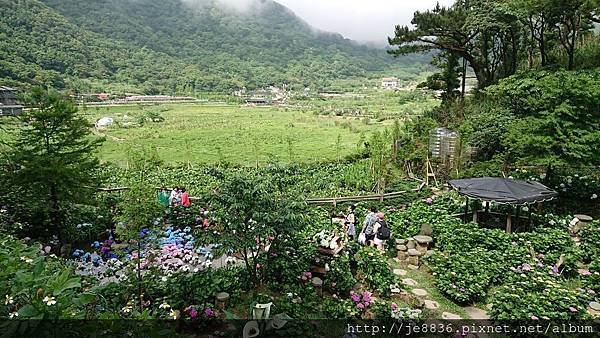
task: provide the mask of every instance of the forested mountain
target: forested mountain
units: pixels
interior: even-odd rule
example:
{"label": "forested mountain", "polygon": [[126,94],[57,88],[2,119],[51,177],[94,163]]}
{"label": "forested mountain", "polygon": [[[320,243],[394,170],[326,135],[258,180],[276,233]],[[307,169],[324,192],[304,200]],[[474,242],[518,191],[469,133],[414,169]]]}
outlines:
{"label": "forested mountain", "polygon": [[199,91],[226,91],[244,86],[251,88],[272,84],[289,83],[293,85],[322,85],[331,79],[360,76],[373,71],[382,71],[399,62],[409,65],[422,64],[419,58],[409,57],[403,60],[395,60],[384,51],[359,45],[337,34],[318,32],[281,5],[271,0],[255,0],[243,9],[234,9],[217,0],[99,0],[95,1],[75,0],[0,0],[3,13],[0,20],[0,80],[10,84],[39,84],[82,91],[117,87],[151,93],[191,93]]}

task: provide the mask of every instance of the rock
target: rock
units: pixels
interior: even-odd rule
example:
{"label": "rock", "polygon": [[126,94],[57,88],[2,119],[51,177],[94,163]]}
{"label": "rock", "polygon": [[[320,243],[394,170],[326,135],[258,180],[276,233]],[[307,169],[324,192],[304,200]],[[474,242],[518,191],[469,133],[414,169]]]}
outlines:
{"label": "rock", "polygon": [[450,320],[454,320],[461,319],[461,317],[455,314],[448,312],[443,312],[442,315],[442,319]]}
{"label": "rock", "polygon": [[421,256],[421,252],[420,252],[416,249],[412,248],[414,249],[409,249],[407,252],[409,256]]}
{"label": "rock", "polygon": [[397,259],[401,261],[407,260],[406,259],[407,257],[407,253],[404,251],[398,251],[397,254]]}
{"label": "rock", "polygon": [[230,296],[228,293],[224,292],[220,292],[215,295],[216,301],[215,303],[216,307],[222,310],[225,310],[226,308],[227,301],[229,300]]}
{"label": "rock", "polygon": [[593,218],[591,216],[580,214],[575,215],[573,216],[578,219],[581,222],[588,223],[593,221]]}
{"label": "rock", "polygon": [[423,297],[428,295],[427,291],[423,289],[414,289],[410,291],[415,295],[419,297]]}
{"label": "rock", "polygon": [[216,296],[215,295],[217,301],[225,302],[226,301],[230,298],[230,295],[228,293],[224,292],[219,292],[221,293],[217,293]]}
{"label": "rock", "polygon": [[600,311],[600,303],[594,301],[589,303],[589,307],[593,310],[598,311]]}
{"label": "rock", "polygon": [[475,307],[465,307],[464,309],[467,314],[471,319],[480,320],[486,320],[490,319],[490,318],[486,311],[480,309]]}
{"label": "rock", "polygon": [[401,289],[397,288],[393,287],[395,288],[391,288],[391,293],[394,294],[399,294],[401,291]]}
{"label": "rock", "polygon": [[429,236],[431,236],[433,233],[433,231],[430,225],[425,223],[421,225],[420,235]]}
{"label": "rock", "polygon": [[406,244],[407,240],[405,239],[396,239],[396,244],[398,245],[402,245]]}
{"label": "rock", "polygon": [[424,303],[424,307],[430,310],[434,310],[438,308],[439,308],[439,303],[435,301],[431,300],[425,300]]}
{"label": "rock", "polygon": [[433,240],[433,238],[429,236],[419,235],[420,236],[415,236],[414,238],[417,242],[419,244],[424,244],[426,245],[432,242]]}
{"label": "rock", "polygon": [[407,251],[408,249],[406,245],[397,245],[396,248],[397,250],[402,251]]}
{"label": "rock", "polygon": [[393,272],[396,275],[401,276],[405,276],[407,273],[407,271],[402,269],[394,269]]}
{"label": "rock", "polygon": [[427,250],[425,254],[422,256],[426,258],[432,256],[434,251],[432,250]]}
{"label": "rock", "polygon": [[407,268],[413,270],[417,270],[419,269],[418,265],[414,265],[410,264],[406,267],[409,267]]}
{"label": "rock", "polygon": [[405,278],[407,279],[403,279],[402,282],[405,285],[412,286],[416,286],[419,284],[416,281],[410,278]]}
{"label": "rock", "polygon": [[580,275],[584,276],[588,276],[592,274],[589,270],[585,269],[579,269],[577,270]]}
{"label": "rock", "polygon": [[407,243],[406,245],[408,249],[414,249],[416,247],[416,243],[415,243],[414,239],[410,238]]}
{"label": "rock", "polygon": [[317,277],[313,277],[311,281],[312,285],[316,287],[322,287],[323,285],[323,280],[321,278]]}
{"label": "rock", "polygon": [[424,255],[427,251],[428,249],[427,245],[425,245],[419,244],[416,248],[419,252],[420,253],[422,254],[420,255]]}
{"label": "rock", "polygon": [[408,264],[410,265],[417,266],[417,268],[420,264],[419,261],[419,257],[417,256],[410,256],[408,259]]}

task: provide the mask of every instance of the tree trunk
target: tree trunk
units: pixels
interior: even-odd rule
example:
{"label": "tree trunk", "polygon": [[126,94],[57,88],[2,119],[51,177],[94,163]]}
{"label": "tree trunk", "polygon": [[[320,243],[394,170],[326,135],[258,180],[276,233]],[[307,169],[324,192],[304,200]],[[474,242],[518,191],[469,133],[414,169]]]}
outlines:
{"label": "tree trunk", "polygon": [[56,186],[52,184],[49,189],[50,201],[51,205],[50,216],[51,223],[53,224],[49,227],[51,232],[53,229],[58,238],[59,242],[58,252],[59,252],[63,244],[64,239],[60,212],[60,208],[58,194]]}

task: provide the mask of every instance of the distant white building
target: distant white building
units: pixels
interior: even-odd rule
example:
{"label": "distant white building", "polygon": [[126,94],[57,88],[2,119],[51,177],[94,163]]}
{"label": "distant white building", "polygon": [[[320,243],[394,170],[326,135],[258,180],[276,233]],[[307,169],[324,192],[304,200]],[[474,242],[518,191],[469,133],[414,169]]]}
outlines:
{"label": "distant white building", "polygon": [[399,84],[399,82],[398,78],[394,77],[386,77],[382,79],[382,88],[387,89],[394,89],[398,88]]}

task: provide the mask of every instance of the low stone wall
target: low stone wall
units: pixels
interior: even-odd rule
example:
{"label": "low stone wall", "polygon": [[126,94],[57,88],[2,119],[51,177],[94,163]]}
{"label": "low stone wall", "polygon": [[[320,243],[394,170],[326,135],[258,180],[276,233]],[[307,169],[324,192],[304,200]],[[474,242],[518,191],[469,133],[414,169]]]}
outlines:
{"label": "low stone wall", "polygon": [[421,257],[428,257],[433,252],[429,249],[434,239],[431,236],[421,235],[416,236],[405,239],[396,239],[397,258],[400,263],[404,263],[410,267],[417,268],[421,265]]}

